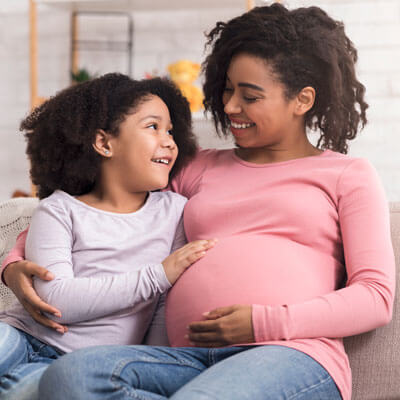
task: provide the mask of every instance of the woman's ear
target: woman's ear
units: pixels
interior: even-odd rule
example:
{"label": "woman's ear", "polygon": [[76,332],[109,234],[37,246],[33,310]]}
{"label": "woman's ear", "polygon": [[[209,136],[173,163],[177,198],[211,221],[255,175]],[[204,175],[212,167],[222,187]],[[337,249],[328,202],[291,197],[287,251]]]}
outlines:
{"label": "woman's ear", "polygon": [[104,130],[100,129],[96,131],[96,134],[95,139],[92,145],[96,152],[102,156],[107,158],[111,158],[112,156],[112,146],[110,141],[111,135],[107,134]]}
{"label": "woman's ear", "polygon": [[304,87],[297,95],[296,98],[296,102],[295,113],[300,116],[305,114],[313,107],[315,100],[316,93],[314,88],[309,86],[306,86],[308,87]]}

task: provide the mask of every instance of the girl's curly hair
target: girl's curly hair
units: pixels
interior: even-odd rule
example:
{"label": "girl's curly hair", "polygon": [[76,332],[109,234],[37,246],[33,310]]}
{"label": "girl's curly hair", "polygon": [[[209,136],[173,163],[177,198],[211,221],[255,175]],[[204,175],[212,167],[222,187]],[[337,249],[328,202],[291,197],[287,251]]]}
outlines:
{"label": "girl's curly hair", "polygon": [[222,97],[226,81],[226,74],[233,55],[244,53],[266,60],[273,69],[275,75],[286,88],[286,97],[290,99],[306,86],[312,86],[316,92],[315,103],[305,116],[305,125],[310,129],[319,130],[320,136],[317,146],[347,153],[348,148],[347,141],[355,138],[359,128],[367,124],[366,111],[368,104],[364,101],[365,87],[356,79],[355,64],[357,60],[357,51],[345,33],[343,23],[334,20],[318,7],[301,8],[289,10],[280,4],[276,3],[269,6],[257,7],[242,15],[227,22],[218,22],[207,36],[207,45],[212,48],[203,65],[205,76],[204,92],[205,96],[204,105],[212,114],[217,132],[228,136],[228,122],[222,102]]}
{"label": "girl's curly hair", "polygon": [[63,90],[34,110],[20,125],[20,130],[25,132],[27,143],[27,153],[31,162],[31,180],[38,188],[38,196],[43,199],[58,189],[62,190],[72,195],[81,195],[91,191],[99,177],[102,157],[93,149],[96,132],[101,129],[116,136],[119,134],[119,126],[129,114],[134,113],[136,108],[153,95],[160,97],[168,107],[173,126],[172,135],[179,149],[178,157],[171,173],[171,177],[195,154],[197,147],[191,124],[191,115],[188,103],[173,83],[166,79],[156,78],[147,80],[135,81],[124,75],[116,73],[110,73],[96,79],[73,86]]}

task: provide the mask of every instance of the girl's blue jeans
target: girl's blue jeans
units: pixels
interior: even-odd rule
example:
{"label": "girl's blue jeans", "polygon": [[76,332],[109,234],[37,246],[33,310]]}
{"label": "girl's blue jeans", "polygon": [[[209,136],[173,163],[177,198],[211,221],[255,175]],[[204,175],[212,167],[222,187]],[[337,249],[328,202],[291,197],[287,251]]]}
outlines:
{"label": "girl's blue jeans", "polygon": [[211,349],[207,348],[177,348],[142,346],[104,346],[88,348],[71,353],[57,360],[44,372],[40,384],[40,400],[64,400],[97,400],[101,399],[114,400],[130,399],[145,400],[170,398],[176,400],[247,400],[277,400],[281,399],[302,400],[339,400],[341,396],[332,378],[320,364],[302,352],[282,346],[269,345],[265,346],[235,347]]}
{"label": "girl's blue jeans", "polygon": [[30,335],[0,321],[0,400],[39,400],[38,393],[38,388],[41,375],[52,361],[61,356],[62,352],[42,342]]}

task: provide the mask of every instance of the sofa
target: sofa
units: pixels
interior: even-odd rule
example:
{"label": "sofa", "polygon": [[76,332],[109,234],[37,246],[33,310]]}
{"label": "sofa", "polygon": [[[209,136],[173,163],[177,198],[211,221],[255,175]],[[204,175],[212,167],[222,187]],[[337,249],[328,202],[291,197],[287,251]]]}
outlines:
{"label": "sofa", "polygon": [[[353,400],[400,400],[400,296],[397,290],[395,299],[393,318],[390,324],[372,331],[345,339],[345,346],[349,356],[353,377]],[[33,198],[15,198],[0,204],[0,263],[12,247],[19,232],[28,226],[32,213],[37,204],[38,200]],[[390,204],[392,238],[395,254],[397,267],[400,266],[400,202]],[[7,308],[16,300],[11,291],[0,282],[0,310]],[[397,285],[400,281],[400,273],[398,267],[396,273]]]}

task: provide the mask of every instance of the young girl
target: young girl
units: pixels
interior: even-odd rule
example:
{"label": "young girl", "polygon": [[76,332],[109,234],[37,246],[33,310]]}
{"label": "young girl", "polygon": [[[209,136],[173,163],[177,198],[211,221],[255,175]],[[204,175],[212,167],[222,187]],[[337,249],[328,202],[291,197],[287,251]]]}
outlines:
{"label": "young girl", "polygon": [[[203,256],[205,251],[213,245],[213,241],[202,240],[186,244],[181,219],[186,198],[171,192],[154,192],[167,186],[170,173],[174,174],[194,153],[196,147],[190,124],[190,112],[186,101],[169,81],[160,79],[134,81],[121,74],[109,74],[92,81],[66,89],[42,105],[21,123],[28,142],[27,151],[32,163],[31,175],[42,200],[33,216],[26,242],[26,256],[49,269],[55,278],[50,282],[35,280],[35,288],[44,300],[54,305],[58,310],[52,318],[68,326],[68,330],[59,328],[57,332],[35,322],[20,304],[0,314],[0,397],[34,399],[40,376],[50,362],[64,353],[80,348],[100,344],[135,344],[143,341],[160,296],[170,288],[189,265]],[[159,323],[149,340],[155,344],[168,344]]]}

